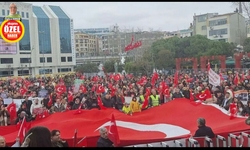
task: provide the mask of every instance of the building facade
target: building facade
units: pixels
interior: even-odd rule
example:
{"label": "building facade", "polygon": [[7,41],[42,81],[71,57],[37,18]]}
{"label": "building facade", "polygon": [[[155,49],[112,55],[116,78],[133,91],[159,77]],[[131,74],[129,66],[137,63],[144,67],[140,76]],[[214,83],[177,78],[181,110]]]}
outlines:
{"label": "building facade", "polygon": [[213,40],[237,43],[238,44],[242,45],[244,41],[247,37],[247,29],[244,16],[242,14],[235,12],[233,13],[231,13],[219,15],[214,16],[208,19],[207,20],[207,38],[211,40]]}
{"label": "building facade", "polygon": [[[15,51],[11,53],[0,54],[0,60],[1,58],[0,69],[0,77],[9,76],[19,76],[32,75],[32,76],[44,74],[48,74],[62,72],[68,72],[73,71],[73,68],[76,63],[75,54],[74,35],[73,24],[73,20],[61,7],[57,6],[32,6],[32,4],[26,3],[17,2],[17,13],[21,15],[23,24],[25,28],[25,32],[23,37],[20,41],[8,47]],[[1,10],[0,13],[0,20],[4,20],[2,19],[9,14],[9,6],[12,2],[1,2],[0,5]],[[2,48],[7,47],[9,43],[4,42],[1,38],[0,53]]]}
{"label": "building facade", "polygon": [[204,14],[198,15],[194,14],[193,19],[193,35],[202,35],[206,37],[207,37],[207,19],[208,19],[216,15],[218,15],[218,13],[206,13],[208,14]]}
{"label": "building facade", "polygon": [[193,36],[193,29],[183,29],[185,30],[180,30],[180,38],[190,37]]}
{"label": "building facade", "polygon": [[94,56],[100,55],[99,54],[99,43],[98,39],[100,39],[95,35],[86,34],[79,32],[75,32],[75,43],[76,53],[76,57]]}

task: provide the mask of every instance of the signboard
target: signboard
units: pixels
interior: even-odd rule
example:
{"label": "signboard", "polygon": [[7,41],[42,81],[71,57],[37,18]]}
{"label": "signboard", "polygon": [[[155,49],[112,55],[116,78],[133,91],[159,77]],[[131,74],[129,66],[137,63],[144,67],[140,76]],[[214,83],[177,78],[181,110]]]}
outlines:
{"label": "signboard", "polygon": [[249,100],[248,96],[249,98],[249,95],[247,91],[248,90],[238,90],[240,91],[235,91],[234,93],[235,97],[238,97],[244,105],[247,105],[247,101]]}

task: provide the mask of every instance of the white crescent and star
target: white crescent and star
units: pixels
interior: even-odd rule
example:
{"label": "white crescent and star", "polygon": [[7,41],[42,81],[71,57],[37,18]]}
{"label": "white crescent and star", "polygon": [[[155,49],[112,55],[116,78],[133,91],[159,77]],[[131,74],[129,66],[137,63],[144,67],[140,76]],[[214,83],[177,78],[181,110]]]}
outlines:
{"label": "white crescent and star", "polygon": [[203,93],[204,96],[201,95],[203,94],[199,95],[199,98],[202,99],[206,97],[208,95],[204,94]]}

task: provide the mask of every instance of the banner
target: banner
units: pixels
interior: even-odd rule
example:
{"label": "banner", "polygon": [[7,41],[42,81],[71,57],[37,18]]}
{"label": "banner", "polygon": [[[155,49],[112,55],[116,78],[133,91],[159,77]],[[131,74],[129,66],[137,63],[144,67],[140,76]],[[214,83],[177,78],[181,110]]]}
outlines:
{"label": "banner", "polygon": [[247,90],[239,90],[234,92],[235,97],[236,97],[240,98],[241,102],[245,105],[247,105],[247,101],[249,100],[249,96]]}
{"label": "banner", "polygon": [[[96,142],[100,136],[99,129],[105,126],[109,132],[109,128],[112,114],[114,114],[120,141],[119,146],[126,146],[144,143],[152,143],[156,142],[181,139],[182,138],[188,138],[192,135],[193,136],[198,128],[197,125],[197,119],[201,117],[205,118],[208,126],[211,127],[215,134],[218,135],[225,134],[247,130],[249,130],[249,125],[246,125],[245,121],[247,117],[237,117],[231,120],[227,111],[215,104],[201,104],[197,106],[192,105],[189,99],[179,98],[165,103],[160,106],[153,107],[144,111],[137,113],[135,113],[131,116],[112,108],[108,108],[104,110],[93,109],[89,110],[82,110],[81,114],[74,115],[75,110],[70,110],[65,112],[55,113],[41,120],[36,121],[32,121],[31,127],[38,126],[45,126],[50,130],[57,129],[61,131],[61,139],[71,142],[76,128],[78,141],[79,140],[86,136],[87,146],[91,146],[96,147]],[[0,134],[5,137],[7,146],[15,143],[16,137],[18,130],[15,126],[0,126]],[[73,147],[73,144],[68,145]],[[175,113],[168,113],[173,112]],[[158,115],[163,114],[165,115]]]}
{"label": "banner", "polygon": [[216,73],[210,68],[208,73],[209,75],[209,84],[211,84],[215,86],[219,86],[220,84],[220,76]]}
{"label": "banner", "polygon": [[74,82],[75,88],[74,86],[74,91],[72,92],[78,92],[81,84],[82,84],[82,80],[80,79],[75,79]]}

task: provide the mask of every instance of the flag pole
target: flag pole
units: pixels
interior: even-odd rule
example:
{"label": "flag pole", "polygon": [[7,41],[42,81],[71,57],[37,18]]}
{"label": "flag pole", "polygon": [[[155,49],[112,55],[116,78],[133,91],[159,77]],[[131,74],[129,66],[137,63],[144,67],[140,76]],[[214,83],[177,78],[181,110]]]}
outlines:
{"label": "flag pole", "polygon": [[73,146],[74,148],[76,146],[77,134],[77,129],[75,129],[75,133],[74,137]]}
{"label": "flag pole", "polygon": [[77,145],[81,143],[86,137],[86,136],[82,138],[77,144]]}
{"label": "flag pole", "polygon": [[22,121],[21,125],[19,129],[18,136],[16,137],[19,137],[22,127],[24,122],[25,116],[24,117]]}

